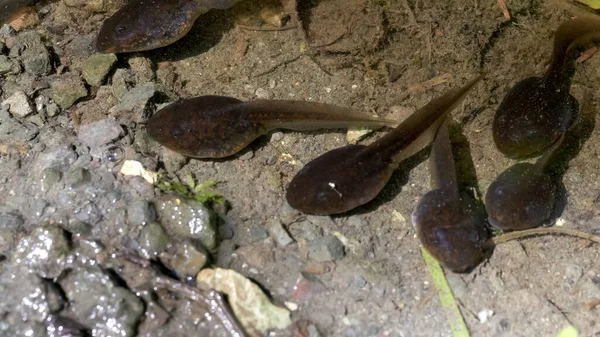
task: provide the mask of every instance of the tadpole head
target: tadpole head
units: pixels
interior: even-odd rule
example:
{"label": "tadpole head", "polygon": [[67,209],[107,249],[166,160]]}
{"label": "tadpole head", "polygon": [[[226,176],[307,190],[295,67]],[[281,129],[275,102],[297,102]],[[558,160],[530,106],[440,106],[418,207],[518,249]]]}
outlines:
{"label": "tadpole head", "polygon": [[467,272],[480,263],[488,254],[483,244],[489,239],[490,234],[487,228],[484,213],[479,205],[469,195],[461,194],[460,200],[456,200],[454,192],[442,189],[436,189],[429,192],[422,197],[412,215],[412,220],[421,243],[433,257],[445,267],[455,272]]}
{"label": "tadpole head", "polygon": [[234,98],[223,96],[200,96],[195,98],[180,100],[158,111],[148,120],[147,131],[150,137],[162,145],[174,151],[189,157],[198,158],[220,158],[230,156],[241,150],[251,142],[265,132],[264,128],[259,124],[248,121],[241,111],[243,102]]}
{"label": "tadpole head", "polygon": [[349,145],[328,152],[316,158],[304,166],[292,180],[286,192],[286,198],[290,206],[304,213],[312,214],[325,215],[344,213],[368,202],[375,198],[387,183],[395,166],[381,160],[377,160],[377,156],[368,156],[363,158],[360,154],[366,147],[362,145]]}
{"label": "tadpole head", "polygon": [[98,34],[96,42],[96,51],[106,53],[124,53],[150,50],[165,46],[174,42],[182,37],[191,29],[195,17],[190,15],[188,11],[172,8],[171,2],[163,1],[131,1],[111,17],[105,20]]}
{"label": "tadpole head", "polygon": [[540,226],[549,218],[555,206],[556,196],[556,186],[549,175],[543,172],[539,172],[535,165],[527,163],[519,163],[502,172],[492,183],[489,187],[485,197],[486,210],[489,216],[489,223],[496,228],[504,230],[521,230]]}
{"label": "tadpole head", "polygon": [[558,87],[547,82],[545,78],[537,77],[532,77],[517,83],[504,98],[495,114],[492,127],[494,141],[498,149],[509,158],[520,159],[535,157],[545,152],[568,128],[577,114],[578,106],[577,102],[568,92],[568,88]]}

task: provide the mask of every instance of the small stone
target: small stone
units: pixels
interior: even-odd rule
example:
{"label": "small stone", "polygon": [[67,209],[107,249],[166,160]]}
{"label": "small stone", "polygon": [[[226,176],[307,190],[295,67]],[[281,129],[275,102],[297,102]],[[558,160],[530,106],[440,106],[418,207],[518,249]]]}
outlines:
{"label": "small stone", "polygon": [[15,234],[13,230],[3,229],[0,228],[0,254],[5,254],[8,252],[12,250],[13,244],[15,240]]}
{"label": "small stone", "polygon": [[100,86],[116,62],[118,57],[114,54],[95,54],[86,59],[82,65],[82,75],[84,79],[89,85],[94,86]]}
{"label": "small stone", "polygon": [[114,96],[121,101],[127,93],[135,81],[135,77],[133,73],[130,69],[125,69],[119,68],[121,69],[117,69],[112,77],[112,83],[111,88]]}
{"label": "small stone", "polygon": [[155,207],[162,225],[170,235],[186,238],[198,239],[207,249],[211,249],[215,248],[217,242],[215,224],[215,218],[211,210],[198,201],[171,195],[167,195],[160,198],[154,202]]}
{"label": "small stone", "polygon": [[123,0],[64,0],[65,5],[83,10],[92,13],[113,12],[119,9],[124,5],[125,1]]}
{"label": "small stone", "polygon": [[309,258],[316,261],[323,262],[337,260],[341,259],[344,255],[344,246],[340,240],[336,236],[330,235],[315,240],[308,243],[307,249]]}
{"label": "small stone", "polygon": [[131,57],[128,61],[131,71],[133,71],[135,78],[135,82],[138,84],[143,84],[151,82],[155,79],[155,74],[153,68],[153,64],[151,60],[145,57]]}
{"label": "small stone", "polygon": [[279,219],[270,219],[267,224],[267,232],[271,235],[279,247],[284,247],[290,244],[294,241],[284,227]]}
{"label": "small stone", "polygon": [[143,301],[130,291],[117,285],[109,274],[97,267],[81,267],[73,270],[64,279],[60,280],[60,284],[66,295],[70,304],[67,308],[68,312],[65,314],[75,319],[79,322],[89,327],[93,327],[95,336],[112,336],[131,337],[135,336],[138,323],[144,312]]}
{"label": "small stone", "polygon": [[67,172],[64,176],[64,181],[66,185],[72,188],[78,188],[90,182],[91,180],[91,176],[90,172],[86,169],[82,168],[73,168]]}
{"label": "small stone", "polygon": [[0,229],[9,229],[11,230],[16,229],[24,223],[23,217],[15,210],[0,208]]}
{"label": "small stone", "polygon": [[81,126],[78,133],[78,138],[80,142],[93,149],[109,143],[117,139],[123,135],[124,131],[120,124],[115,119],[109,118],[87,124]]}
{"label": "small stone", "polygon": [[494,311],[493,311],[489,309],[485,309],[477,313],[477,316],[481,324],[485,323],[494,315]]}
{"label": "small stone", "polygon": [[60,110],[59,106],[55,103],[50,101],[46,107],[46,114],[48,117],[52,117],[57,115],[60,111]]}
{"label": "small stone", "polygon": [[13,263],[27,266],[38,273],[42,277],[51,279],[59,276],[63,269],[65,264],[65,258],[70,250],[69,243],[63,230],[59,227],[47,226],[45,227],[39,227],[33,230],[31,234],[21,239],[16,247],[15,253],[12,258]]}
{"label": "small stone", "polygon": [[16,31],[11,27],[7,24],[5,24],[0,27],[0,40],[5,40],[16,35]]}
{"label": "small stone", "polygon": [[153,205],[147,201],[141,200],[136,200],[129,204],[127,211],[127,217],[130,224],[140,226],[156,220],[156,212]]}
{"label": "small stone", "polygon": [[270,141],[272,142],[276,142],[281,141],[284,137],[284,133],[280,131],[279,131],[272,133]]}
{"label": "small stone", "polygon": [[270,98],[270,95],[268,91],[263,88],[259,88],[255,90],[255,92],[256,98],[261,99],[266,99]]}
{"label": "small stone", "polygon": [[168,268],[175,271],[180,278],[185,278],[189,276],[195,276],[205,265],[208,259],[208,254],[200,244],[196,244],[190,240],[185,240],[175,245],[168,251],[160,254],[160,259],[165,265]]}
{"label": "small stone", "polygon": [[367,136],[373,132],[373,130],[372,129],[360,128],[349,128],[346,135],[346,141],[350,144],[356,144]]}
{"label": "small stone", "polygon": [[63,109],[67,109],[73,105],[78,99],[88,96],[88,91],[83,82],[77,74],[66,74],[59,77],[50,84],[50,91],[52,99]]}
{"label": "small stone", "polygon": [[359,275],[355,275],[352,280],[352,285],[357,288],[364,288],[367,284],[367,282],[364,277],[363,277]]}
{"label": "small stone", "polygon": [[137,121],[141,121],[148,118],[154,105],[151,101],[156,92],[154,85],[150,83],[141,86],[135,87],[130,90],[119,100],[122,102],[114,106],[108,111],[112,114],[127,112],[133,113]]}
{"label": "small stone", "polygon": [[44,193],[45,192],[49,191],[52,187],[53,186],[60,181],[61,177],[61,173],[58,169],[54,168],[47,168],[42,171],[41,184],[41,189]]}
{"label": "small stone", "polygon": [[2,105],[7,106],[10,113],[18,117],[22,118],[27,116],[34,112],[30,102],[26,94],[20,91],[17,91],[11,96],[9,98],[2,102]]}
{"label": "small stone", "polygon": [[141,251],[145,258],[150,259],[156,257],[167,248],[169,241],[169,237],[161,225],[155,222],[150,222],[145,224],[142,229],[138,238],[138,241]]}
{"label": "small stone", "polygon": [[7,73],[11,71],[13,67],[13,63],[7,56],[1,55],[0,56],[0,75],[6,74]]}
{"label": "small stone", "polygon": [[21,31],[28,28],[35,26],[39,21],[39,17],[34,7],[24,7],[8,24],[12,27],[17,31]]}
{"label": "small stone", "polygon": [[32,31],[23,32],[15,37],[13,46],[11,46],[9,56],[13,58],[19,58],[23,64],[27,72],[35,76],[44,76],[50,74],[52,67],[49,53],[42,41],[41,36],[37,32],[32,30]]}

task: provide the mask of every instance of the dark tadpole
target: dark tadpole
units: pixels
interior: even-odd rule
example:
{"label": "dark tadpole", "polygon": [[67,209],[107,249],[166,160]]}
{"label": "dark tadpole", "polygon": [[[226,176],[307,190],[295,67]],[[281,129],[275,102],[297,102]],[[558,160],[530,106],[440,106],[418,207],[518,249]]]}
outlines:
{"label": "dark tadpole", "polygon": [[290,206],[305,213],[325,215],[343,213],[369,202],[379,194],[400,162],[411,156],[430,143],[445,117],[462,101],[466,95],[481,78],[481,75],[461,88],[456,88],[433,100],[410,116],[393,130],[369,146],[359,145],[351,145],[332,150],[316,158],[304,166],[292,180],[287,190],[286,198]]}
{"label": "dark tadpole", "polygon": [[492,126],[494,141],[498,149],[509,158],[520,159],[530,158],[540,155],[548,150],[566,131],[576,118],[578,109],[578,101],[570,94],[571,78],[575,70],[575,61],[582,48],[600,39],[600,18],[586,17],[567,21],[558,28],[554,41],[554,47],[550,66],[545,76],[528,78],[519,82],[507,93],[495,114]]}
{"label": "dark tadpole", "polygon": [[395,121],[368,116],[351,109],[323,103],[291,100],[256,100],[245,102],[227,96],[201,96],[176,102],[160,110],[148,120],[147,131],[151,138],[168,148],[183,155],[196,158],[223,158],[237,153],[258,137],[274,129],[306,130],[343,128],[355,126],[375,128],[396,125]]}
{"label": "dark tadpole", "polygon": [[121,53],[151,50],[169,45],[180,39],[188,33],[199,16],[211,9],[226,9],[236,4],[239,0],[131,0],[112,16],[104,22],[97,37],[96,48],[98,52],[113,53]]}
{"label": "dark tadpole", "polygon": [[486,250],[484,246],[490,235],[486,223],[484,208],[468,194],[460,191],[457,179],[455,165],[447,124],[445,122],[440,128],[433,143],[429,160],[433,189],[422,197],[412,214],[412,222],[416,229],[417,236],[424,247],[436,260],[445,267],[455,272],[464,272],[470,270],[482,261],[486,256]]}

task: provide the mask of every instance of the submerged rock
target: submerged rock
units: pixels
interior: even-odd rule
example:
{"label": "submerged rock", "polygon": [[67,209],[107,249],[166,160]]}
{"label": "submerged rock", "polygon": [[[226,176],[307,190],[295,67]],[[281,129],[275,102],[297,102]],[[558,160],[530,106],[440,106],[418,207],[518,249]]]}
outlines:
{"label": "submerged rock", "polygon": [[322,262],[337,260],[341,259],[344,255],[344,245],[336,236],[330,235],[315,240],[308,243],[307,249],[309,258],[317,261]]}
{"label": "submerged rock", "polygon": [[120,124],[115,119],[109,118],[80,126],[78,134],[78,140],[90,148],[96,148],[109,143],[117,139],[123,135],[124,131]]}
{"label": "submerged rock", "polygon": [[181,279],[185,279],[187,277],[193,277],[204,267],[208,260],[208,253],[204,250],[202,246],[190,240],[185,240],[176,244],[167,251],[161,254],[160,255],[160,259],[168,269],[174,270]]}
{"label": "submerged rock", "polygon": [[84,79],[89,85],[94,86],[100,86],[105,79],[117,60],[117,56],[114,54],[94,54],[89,57],[82,65],[82,75]]}
{"label": "submerged rock", "polygon": [[126,337],[135,336],[136,328],[140,319],[144,312],[143,302],[129,290],[117,285],[111,277],[99,268],[85,267],[74,270],[60,282],[70,303],[68,310],[71,316],[94,331],[93,335],[99,337],[108,337],[115,336]]}
{"label": "submerged rock", "polygon": [[60,310],[61,304],[61,297],[56,288],[52,284],[29,272],[27,267],[7,264],[4,264],[0,270],[0,294],[2,294],[2,301],[0,301],[0,312],[7,313],[9,312],[20,316],[21,320],[27,320],[43,322],[50,313]]}
{"label": "submerged rock", "polygon": [[198,201],[171,195],[167,195],[160,198],[154,202],[161,223],[170,235],[185,238],[198,239],[206,249],[212,249],[216,247],[216,232],[214,223],[215,217],[212,211]]}
{"label": "submerged rock", "polygon": [[73,105],[78,100],[88,95],[87,89],[78,74],[66,74],[59,77],[52,82],[51,81],[50,88],[51,96],[55,103],[59,105],[63,109],[67,109]]}
{"label": "submerged rock", "polygon": [[138,238],[138,242],[141,254],[147,259],[154,258],[158,256],[162,252],[166,249],[169,243],[169,237],[161,225],[155,222],[150,222],[145,224],[142,229]]}
{"label": "submerged rock", "polygon": [[47,226],[37,228],[29,235],[22,238],[18,243],[11,261],[15,264],[28,266],[32,270],[38,273],[41,277],[48,278],[55,278],[61,273],[64,267],[67,254],[70,250],[70,246],[64,231],[58,227]]}
{"label": "submerged rock", "polygon": [[52,67],[49,52],[43,43],[40,35],[35,31],[26,31],[16,36],[10,50],[9,56],[13,58],[20,58],[27,72],[36,76],[42,76],[50,74]]}
{"label": "submerged rock", "polygon": [[2,102],[2,105],[7,106],[9,112],[15,116],[20,117],[25,117],[29,115],[34,112],[30,101],[26,94],[20,91],[17,91],[11,96],[9,98]]}

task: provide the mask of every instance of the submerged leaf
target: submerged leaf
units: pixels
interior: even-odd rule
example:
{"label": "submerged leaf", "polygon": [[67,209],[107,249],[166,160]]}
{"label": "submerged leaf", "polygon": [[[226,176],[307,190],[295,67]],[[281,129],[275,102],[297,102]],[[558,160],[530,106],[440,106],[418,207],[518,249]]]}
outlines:
{"label": "submerged leaf", "polygon": [[204,269],[197,276],[197,281],[202,282],[214,289],[227,295],[231,307],[238,320],[243,326],[250,336],[264,336],[269,329],[283,329],[288,327],[291,323],[289,310],[273,305],[259,287],[251,281],[242,275],[232,270],[216,268],[214,269]]}

